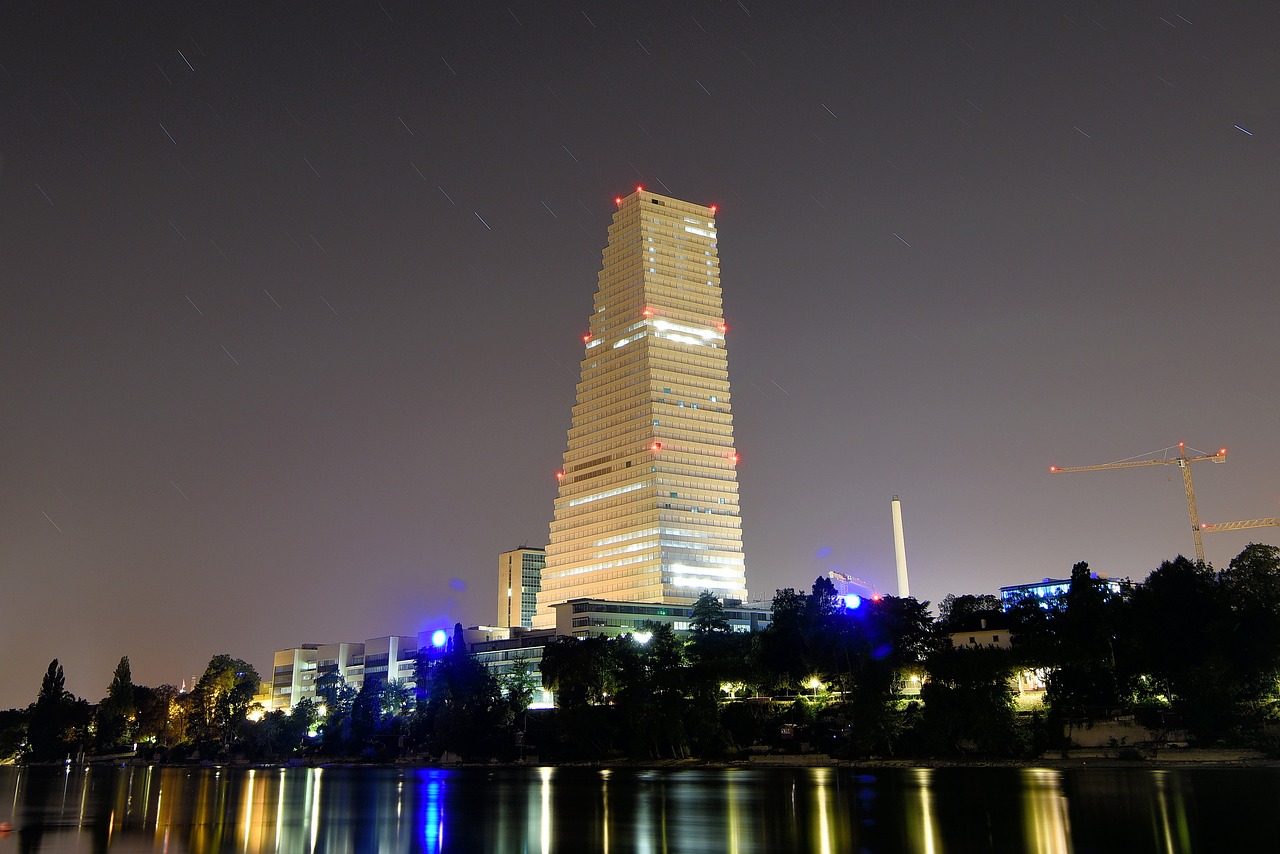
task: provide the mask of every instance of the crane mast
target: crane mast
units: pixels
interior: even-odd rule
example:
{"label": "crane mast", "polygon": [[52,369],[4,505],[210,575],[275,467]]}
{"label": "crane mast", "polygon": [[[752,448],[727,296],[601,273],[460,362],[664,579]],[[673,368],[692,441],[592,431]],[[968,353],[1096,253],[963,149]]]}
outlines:
{"label": "crane mast", "polygon": [[[1206,454],[1200,451],[1198,456],[1190,457],[1186,455],[1185,443],[1180,443],[1174,448],[1167,448],[1156,452],[1165,456],[1151,459],[1133,459],[1104,464],[1083,466],[1067,467],[1050,466],[1050,474],[1096,471],[1142,467],[1158,465],[1176,465],[1181,469],[1196,557],[1200,563],[1205,563],[1205,558],[1202,537],[1202,526],[1199,519],[1195,497],[1190,464],[1195,462],[1208,461],[1216,463],[1224,462],[1226,457],[1226,449],[1221,449],[1217,454]],[[1225,526],[1237,523],[1225,523],[1213,530],[1227,530]],[[1177,450],[1176,455],[1170,457],[1169,452]]]}

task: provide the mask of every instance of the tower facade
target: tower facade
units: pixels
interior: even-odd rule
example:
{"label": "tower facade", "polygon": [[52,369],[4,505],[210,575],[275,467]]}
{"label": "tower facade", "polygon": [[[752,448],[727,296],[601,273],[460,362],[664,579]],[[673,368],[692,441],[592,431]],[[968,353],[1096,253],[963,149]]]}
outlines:
{"label": "tower facade", "polygon": [[516,626],[531,627],[537,603],[536,596],[541,587],[541,577],[545,562],[545,553],[543,549],[522,546],[516,549],[501,553],[499,557],[497,600],[497,620],[494,625],[500,627],[511,627]]}
{"label": "tower facade", "polygon": [[603,258],[562,467],[534,626],[554,627],[554,604],[582,597],[651,603],[690,604],[706,589],[722,597],[747,598],[728,376],[714,209],[638,189],[618,201]]}

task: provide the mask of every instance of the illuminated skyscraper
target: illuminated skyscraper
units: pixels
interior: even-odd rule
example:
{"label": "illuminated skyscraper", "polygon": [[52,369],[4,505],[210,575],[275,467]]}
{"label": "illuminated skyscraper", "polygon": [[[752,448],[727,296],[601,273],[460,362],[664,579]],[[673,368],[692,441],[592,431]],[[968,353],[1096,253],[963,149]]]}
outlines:
{"label": "illuminated skyscraper", "polygon": [[536,597],[541,585],[541,576],[545,561],[544,549],[522,546],[517,549],[501,553],[499,557],[499,575],[497,595],[497,621],[493,624],[498,627],[522,626],[527,628],[531,626],[536,607]]}
{"label": "illuminated skyscraper", "polygon": [[729,386],[714,209],[638,190],[618,200],[603,258],[565,454],[534,626],[554,626],[553,604],[581,597],[653,603],[689,604],[705,589],[722,597],[747,598]]}

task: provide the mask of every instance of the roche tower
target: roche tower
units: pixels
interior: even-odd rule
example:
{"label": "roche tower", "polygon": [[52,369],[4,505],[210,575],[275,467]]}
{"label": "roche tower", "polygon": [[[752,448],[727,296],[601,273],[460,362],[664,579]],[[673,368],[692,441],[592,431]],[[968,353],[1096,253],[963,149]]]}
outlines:
{"label": "roche tower", "polygon": [[732,403],[727,366],[714,207],[705,207],[639,189],[619,200],[609,230],[584,352],[546,556],[535,626],[555,625],[551,605],[579,597],[652,603],[690,604],[706,589],[722,597],[747,598],[732,423]]}

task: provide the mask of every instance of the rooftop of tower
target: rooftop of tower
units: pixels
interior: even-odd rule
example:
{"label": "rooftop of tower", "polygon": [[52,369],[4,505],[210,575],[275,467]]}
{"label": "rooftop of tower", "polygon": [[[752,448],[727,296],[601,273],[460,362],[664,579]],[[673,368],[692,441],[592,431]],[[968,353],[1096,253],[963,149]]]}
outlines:
{"label": "rooftop of tower", "polygon": [[667,205],[692,212],[700,213],[706,216],[714,217],[718,210],[718,206],[714,204],[702,205],[682,199],[657,193],[647,190],[641,185],[637,185],[632,193],[626,196],[615,196],[615,205],[620,207],[634,198],[660,205]]}

